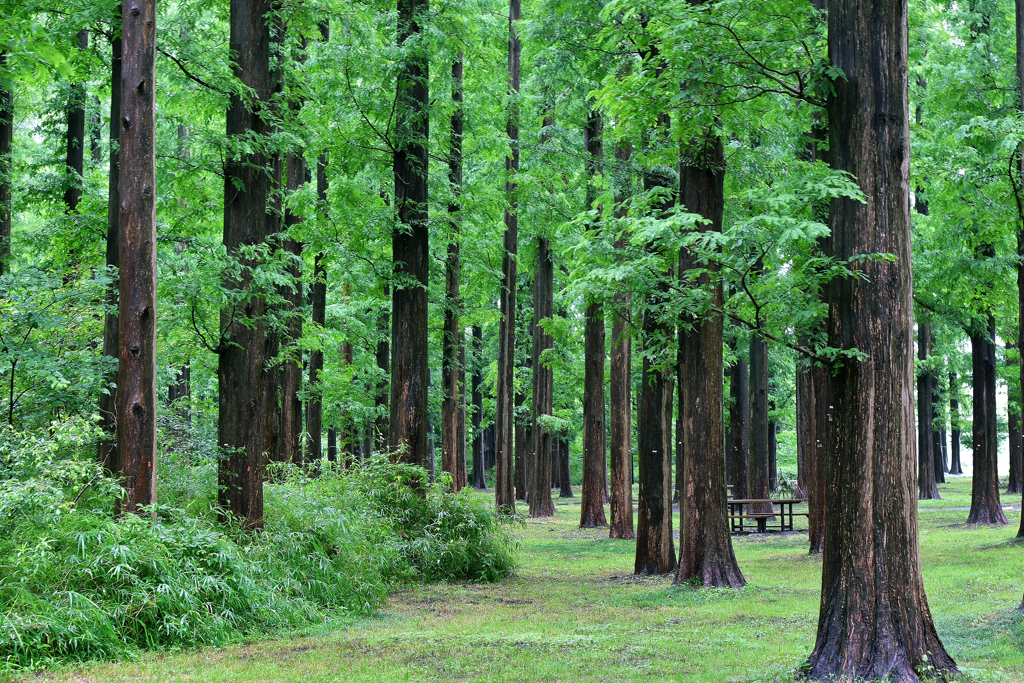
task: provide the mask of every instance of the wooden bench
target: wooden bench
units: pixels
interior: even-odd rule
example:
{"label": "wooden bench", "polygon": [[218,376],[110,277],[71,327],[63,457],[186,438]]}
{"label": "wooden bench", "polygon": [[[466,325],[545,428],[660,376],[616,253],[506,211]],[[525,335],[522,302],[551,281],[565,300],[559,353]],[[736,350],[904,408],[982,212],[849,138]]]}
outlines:
{"label": "wooden bench", "polygon": [[[793,505],[804,502],[798,499],[732,499],[727,500],[730,529],[731,533],[754,533],[754,528],[749,528],[743,521],[752,519],[755,523],[757,533],[790,531],[794,530],[793,518],[797,516],[808,516],[807,512],[793,513]],[[750,511],[750,506],[770,506],[771,512],[754,512]],[[777,528],[769,528],[768,520],[777,518],[779,522]],[[778,513],[773,509],[777,504],[779,508]]]}

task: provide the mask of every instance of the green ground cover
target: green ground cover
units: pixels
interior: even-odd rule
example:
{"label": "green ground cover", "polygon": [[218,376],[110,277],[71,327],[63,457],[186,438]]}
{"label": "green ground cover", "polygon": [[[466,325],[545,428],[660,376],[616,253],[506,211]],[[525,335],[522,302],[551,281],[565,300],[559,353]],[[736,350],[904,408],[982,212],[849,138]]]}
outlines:
{"label": "green ground cover", "polygon": [[[24,681],[50,680],[99,681],[454,681],[786,681],[813,646],[820,589],[820,560],[807,554],[805,533],[734,538],[737,555],[749,585],[740,591],[672,588],[670,578],[633,578],[633,542],[609,540],[605,531],[578,531],[579,500],[557,500],[557,518],[528,521],[521,531],[520,568],[514,577],[492,585],[465,584],[424,586],[396,593],[375,616],[327,626],[314,632],[194,651],[144,655],[135,663],[90,664],[82,668],[49,671],[25,677]],[[1024,546],[1014,540],[1020,512],[1009,512],[1010,527],[967,527],[964,511],[923,508],[920,515],[922,562],[928,597],[942,640],[972,681],[1024,681],[1024,619],[1015,611],[1024,589]],[[948,507],[969,496],[970,479],[957,478],[940,488]]]}

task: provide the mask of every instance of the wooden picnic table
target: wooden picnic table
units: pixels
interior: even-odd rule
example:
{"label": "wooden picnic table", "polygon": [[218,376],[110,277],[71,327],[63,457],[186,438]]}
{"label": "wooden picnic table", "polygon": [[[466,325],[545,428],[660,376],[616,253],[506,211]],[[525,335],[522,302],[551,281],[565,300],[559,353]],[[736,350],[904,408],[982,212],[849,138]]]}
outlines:
{"label": "wooden picnic table", "polygon": [[[744,520],[755,520],[758,533],[764,533],[768,531],[794,531],[793,516],[806,516],[808,513],[793,513],[793,505],[805,502],[799,499],[727,499],[729,514],[730,530],[734,533],[743,533],[748,532]],[[760,505],[771,504],[773,512],[744,512],[744,506]],[[768,520],[774,517],[779,517],[779,528],[768,529]],[[775,505],[779,506],[778,514],[774,510]]]}

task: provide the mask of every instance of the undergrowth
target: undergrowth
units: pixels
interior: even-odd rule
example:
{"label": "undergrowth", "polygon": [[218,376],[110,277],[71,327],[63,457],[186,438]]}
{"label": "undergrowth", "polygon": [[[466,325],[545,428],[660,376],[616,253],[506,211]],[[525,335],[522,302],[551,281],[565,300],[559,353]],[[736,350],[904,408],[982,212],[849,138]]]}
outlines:
{"label": "undergrowth", "polygon": [[279,468],[265,490],[265,528],[259,533],[240,532],[235,524],[218,524],[215,507],[215,455],[165,449],[160,470],[162,503],[149,508],[146,515],[115,518],[112,513],[119,488],[94,465],[94,431],[85,423],[66,423],[49,436],[0,431],[0,625],[0,670],[36,668],[58,662],[130,658],[140,650],[217,645],[251,634],[321,622],[332,615],[369,613],[397,586],[419,581],[494,581],[513,571],[515,542],[508,523],[471,495],[447,493],[447,480],[430,483],[424,469],[377,459],[350,473],[328,464],[311,475],[295,468]]}

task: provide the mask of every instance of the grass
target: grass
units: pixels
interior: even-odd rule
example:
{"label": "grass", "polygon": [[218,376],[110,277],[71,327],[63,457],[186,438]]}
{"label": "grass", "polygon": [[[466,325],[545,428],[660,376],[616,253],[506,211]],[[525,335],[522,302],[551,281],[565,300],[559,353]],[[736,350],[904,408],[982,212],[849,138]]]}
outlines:
{"label": "grass", "polygon": [[[673,588],[669,577],[641,578],[632,576],[634,543],[607,539],[607,530],[578,530],[579,500],[556,500],[557,517],[528,521],[521,534],[520,569],[514,577],[493,585],[464,584],[424,586],[393,594],[387,607],[372,617],[328,625],[314,632],[214,649],[144,655],[135,663],[103,663],[30,675],[21,680],[118,681],[273,681],[311,683],[322,681],[738,681],[787,681],[813,647],[820,591],[820,559],[806,554],[806,534],[733,537],[737,556],[749,586],[739,591]],[[1008,512],[1010,527],[967,527],[965,511],[921,508],[922,565],[931,609],[944,643],[972,681],[1024,681],[1024,620],[1016,611],[1024,584],[1022,546],[1014,539],[1020,512]],[[954,478],[940,489],[949,508],[969,499],[970,479]]]}

